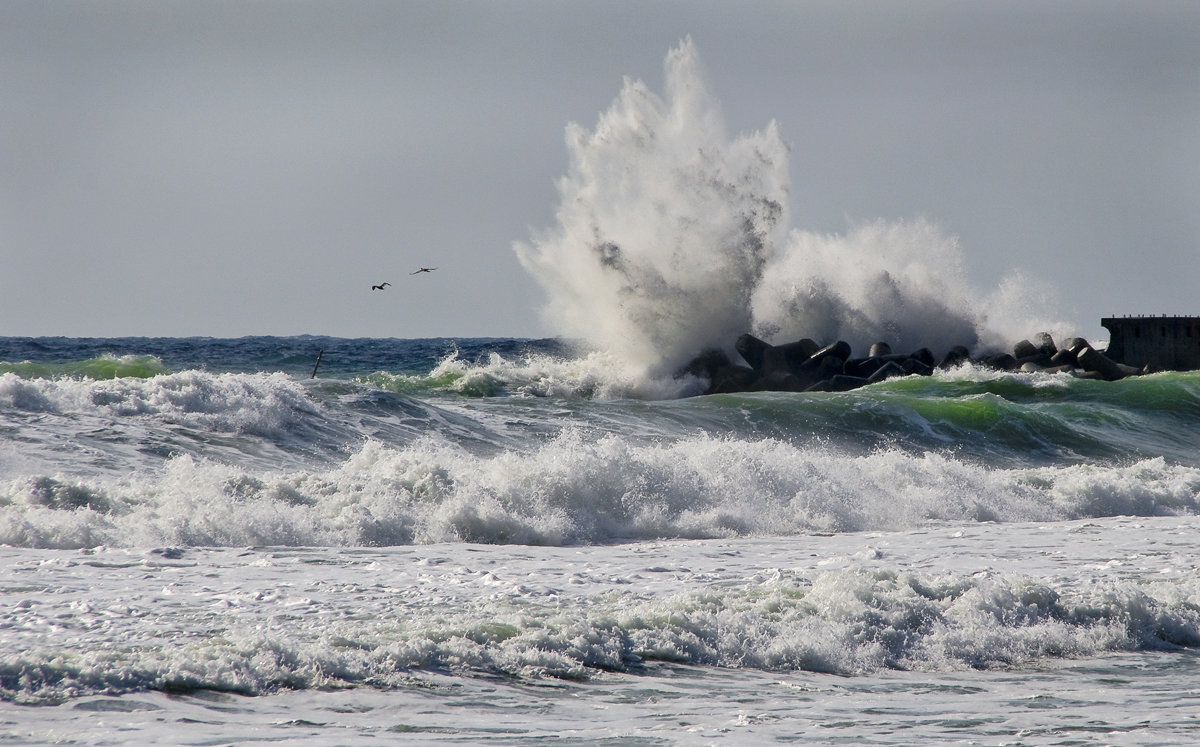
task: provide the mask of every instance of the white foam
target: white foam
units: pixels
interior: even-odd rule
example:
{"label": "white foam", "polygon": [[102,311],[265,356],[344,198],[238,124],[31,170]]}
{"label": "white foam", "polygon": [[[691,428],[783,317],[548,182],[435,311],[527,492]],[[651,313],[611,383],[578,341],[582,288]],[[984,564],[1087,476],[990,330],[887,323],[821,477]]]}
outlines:
{"label": "white foam", "polygon": [[[570,170],[560,182],[556,225],[515,247],[521,262],[548,294],[545,317],[558,332],[614,354],[640,376],[668,374],[708,347],[730,350],[738,334],[751,331],[777,343],[809,336],[824,344],[843,338],[861,353],[880,339],[903,351],[929,346],[939,355],[955,345],[1006,347],[1016,340],[1044,330],[1065,337],[1071,326],[1055,320],[1054,296],[1016,270],[992,291],[982,292],[970,286],[964,252],[955,237],[928,220],[873,221],[854,226],[844,235],[822,235],[789,226],[789,150],[773,121],[760,132],[728,137],[719,105],[705,83],[696,47],[688,38],[666,56],[666,96],[659,97],[640,81],[627,79],[616,101],[591,131],[572,123],[567,129]],[[1036,305],[1015,302],[1033,296],[1040,300]]]}
{"label": "white foam", "polygon": [[138,417],[154,418],[164,422],[218,432],[241,433],[269,436],[280,432],[290,424],[315,411],[302,386],[284,373],[233,374],[229,373],[216,374],[193,370],[144,378],[118,378],[107,380],[60,378],[24,380],[11,373],[0,375],[0,403],[16,410],[72,416],[131,419]]}
{"label": "white foam", "polygon": [[[28,587],[0,613],[0,622],[16,645],[0,659],[0,686],[7,701],[43,702],[98,693],[197,688],[265,695],[280,688],[404,687],[416,671],[602,680],[604,672],[636,671],[663,662],[746,670],[829,672],[860,676],[887,669],[945,672],[1038,665],[1048,660],[1200,644],[1200,586],[1194,574],[1158,579],[1148,559],[1121,571],[1082,568],[1093,547],[1063,527],[1023,526],[980,533],[962,543],[948,530],[786,542],[743,540],[538,551],[446,545],[423,549],[353,552],[304,549],[137,551],[103,548],[78,554],[3,550],[6,564]],[[1095,545],[1122,552],[1195,531],[1194,520],[1185,528],[1114,521],[1086,528],[1100,533]],[[1041,548],[1075,546],[1065,559],[1047,558]],[[962,565],[960,570],[921,570],[933,562]],[[1195,567],[1195,550],[1189,544],[1184,561]],[[857,559],[834,557],[838,548],[851,551]],[[888,553],[869,552],[872,543],[887,545]]]}
{"label": "white foam", "polygon": [[618,98],[590,132],[574,123],[566,130],[571,169],[559,184],[558,225],[515,248],[524,267],[542,283],[549,300],[545,316],[558,330],[612,352],[637,370],[668,374],[702,348],[716,344],[726,348],[738,334],[751,328],[750,297],[781,233],[787,201],[787,148],[773,123],[760,132],[727,139],[720,110],[701,76],[697,52],[689,39],[668,55],[666,63],[667,96],[660,98],[639,81],[627,80]]}
{"label": "white foam", "polygon": [[821,341],[844,340],[862,354],[874,341],[884,341],[897,350],[911,351],[924,347],[943,352],[956,344],[974,348],[978,341],[976,307],[957,240],[926,220],[907,222],[874,222],[856,227],[844,235],[824,235],[794,230],[778,261],[769,266],[755,295],[755,319],[760,333],[779,341],[810,337]]}
{"label": "white foam", "polygon": [[453,378],[452,391],[478,396],[489,396],[506,393],[514,396],[549,397],[564,399],[616,399],[632,397],[647,399],[670,399],[689,391],[689,381],[670,378],[646,379],[635,375],[623,361],[610,351],[589,351],[577,357],[564,358],[546,355],[530,355],[520,359],[507,359],[497,353],[491,353],[485,362],[471,363],[463,360],[454,354],[441,361],[428,376],[435,381],[445,377]]}
{"label": "white foam", "polygon": [[1126,466],[1074,466],[1016,470],[990,469],[945,455],[884,450],[857,457],[819,446],[698,436],[664,444],[570,429],[533,449],[482,456],[438,438],[427,438],[398,449],[371,440],[339,467],[328,471],[262,472],[179,456],[154,473],[118,478],[25,477],[0,483],[0,543],[32,547],[87,547],[95,545],[386,545],[456,541],[554,545],[639,539],[756,536],[912,528],[939,521],[1039,521],[1093,516],[1187,514],[1200,510],[1200,470],[1153,459]]}

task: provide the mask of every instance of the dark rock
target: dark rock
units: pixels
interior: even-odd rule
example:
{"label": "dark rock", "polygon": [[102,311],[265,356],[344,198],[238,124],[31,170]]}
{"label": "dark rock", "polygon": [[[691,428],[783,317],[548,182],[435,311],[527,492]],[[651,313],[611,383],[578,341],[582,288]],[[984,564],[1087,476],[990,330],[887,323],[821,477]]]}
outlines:
{"label": "dark rock", "polygon": [[821,348],[814,340],[807,338],[802,338],[794,342],[778,346],[789,351],[789,355],[798,361],[801,362],[816,353]]}
{"label": "dark rock", "polygon": [[983,356],[976,361],[979,365],[999,370],[1009,371],[1015,370],[1018,366],[1017,360],[1011,355],[1004,353]]}
{"label": "dark rock", "polygon": [[915,357],[910,357],[901,364],[901,367],[906,373],[925,376],[931,375],[934,372],[932,366]]}
{"label": "dark rock", "polygon": [[1078,355],[1083,349],[1092,347],[1086,339],[1079,337],[1068,338],[1060,350],[1066,350]]}
{"label": "dark rock", "polygon": [[735,342],[735,349],[752,369],[762,372],[765,353],[771,346],[767,343],[749,334],[742,334]]}
{"label": "dark rock", "polygon": [[683,373],[711,380],[720,368],[731,365],[728,355],[724,351],[714,349],[703,352],[686,365],[682,371]]}
{"label": "dark rock", "polygon": [[869,377],[877,370],[890,362],[890,357],[879,357],[863,358],[847,360],[843,365],[844,374],[863,377]]}
{"label": "dark rock", "polygon": [[1097,351],[1083,338],[1071,337],[1058,347],[1049,333],[1043,332],[1014,344],[1013,353],[994,353],[973,359],[965,346],[955,346],[938,362],[930,349],[924,348],[905,354],[896,354],[886,342],[875,342],[866,358],[851,359],[851,346],[843,340],[819,349],[813,340],[806,338],[780,345],[772,345],[749,334],[739,335],[734,347],[748,365],[734,364],[726,352],[713,349],[697,355],[681,372],[708,379],[711,383],[706,393],[757,391],[843,391],[905,375],[931,375],[935,368],[949,368],[967,362],[1003,371],[1021,370],[1026,371],[1070,372],[1082,378],[1098,378],[1111,381],[1149,371],[1128,366]]}
{"label": "dark rock", "polygon": [[844,366],[846,374],[869,377],[875,370],[889,362],[895,363],[902,366],[905,361],[913,357],[913,354],[889,354],[884,356],[846,360]]}
{"label": "dark rock", "polygon": [[1034,336],[1033,343],[1039,351],[1048,357],[1053,356],[1058,350],[1051,335],[1046,332],[1041,332]]}
{"label": "dark rock", "polygon": [[1055,354],[1050,357],[1050,365],[1055,367],[1067,365],[1073,367],[1077,365],[1077,353],[1070,349],[1064,348],[1058,350]]}
{"label": "dark rock", "polygon": [[820,349],[816,351],[811,355],[809,360],[818,360],[828,357],[832,357],[837,359],[843,363],[851,357],[851,348],[849,344],[843,341],[839,341]]}
{"label": "dark rock", "polygon": [[877,383],[889,378],[906,376],[909,373],[900,365],[892,361],[886,361],[867,377],[867,382],[871,384]]}
{"label": "dark rock", "polygon": [[800,392],[804,390],[808,383],[791,373],[784,371],[776,371],[759,378],[748,387],[747,391],[775,391]]}
{"label": "dark rock", "polygon": [[803,339],[798,341],[781,345],[768,347],[764,352],[761,367],[762,375],[769,375],[776,372],[794,372],[817,351],[817,345],[813,340]]}
{"label": "dark rock", "polygon": [[909,357],[920,362],[930,369],[934,367],[936,361],[933,352],[927,348],[921,348],[911,353]]}
{"label": "dark rock", "polygon": [[731,364],[716,370],[712,376],[710,385],[704,394],[729,393],[747,391],[760,377],[754,370],[746,366]]}
{"label": "dark rock", "polygon": [[1023,358],[1016,359],[1017,367],[1021,367],[1027,364],[1037,368],[1045,368],[1051,365],[1051,357],[1039,351],[1036,354]]}
{"label": "dark rock", "polygon": [[[1036,361],[1027,361],[1021,365],[1020,369],[1022,372],[1035,373],[1067,373],[1074,372],[1075,368],[1074,364],[1058,364],[1058,365],[1047,363],[1044,365]],[[1041,358],[1040,360],[1047,361],[1051,359]]]}
{"label": "dark rock", "polygon": [[963,346],[955,346],[944,356],[938,367],[944,369],[955,367],[969,361],[970,354],[968,349]]}
{"label": "dark rock", "polygon": [[844,361],[831,354],[820,357],[814,356],[803,363],[798,369],[795,374],[803,383],[806,389],[816,383],[844,373]]}
{"label": "dark rock", "polygon": [[1039,349],[1033,343],[1028,340],[1021,340],[1014,345],[1012,352],[1013,358],[1019,361],[1030,359],[1039,354]]}
{"label": "dark rock", "polygon": [[1077,357],[1079,366],[1086,371],[1095,372],[1108,381],[1115,381],[1125,377],[1127,373],[1108,357],[1089,347],[1079,352]]}

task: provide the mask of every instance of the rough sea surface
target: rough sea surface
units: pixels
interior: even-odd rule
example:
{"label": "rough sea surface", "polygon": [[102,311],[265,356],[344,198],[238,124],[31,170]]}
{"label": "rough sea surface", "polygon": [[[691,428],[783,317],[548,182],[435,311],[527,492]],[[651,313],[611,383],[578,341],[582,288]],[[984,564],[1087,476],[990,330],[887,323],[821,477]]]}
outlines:
{"label": "rough sea surface", "polygon": [[1107,382],[1041,373],[999,373],[967,366],[839,393],[700,395],[707,383],[675,374],[690,359],[750,332],[772,343],[847,341],[861,356],[874,341],[900,352],[1007,349],[1022,336],[1079,334],[1053,310],[1054,293],[1018,271],[988,289],[973,289],[958,238],[928,220],[862,222],[835,236],[792,225],[790,146],[776,123],[731,138],[690,39],[666,55],[663,96],[631,78],[592,128],[571,124],[554,223],[513,248],[543,292],[550,339],[121,338],[0,338],[0,744],[649,744],[1196,744],[1200,727],[1200,373],[1162,373]]}
{"label": "rough sea surface", "polygon": [[446,743],[689,744],[788,741],[825,744],[1188,744],[1200,726],[1200,373],[1162,373],[1115,382],[960,368],[839,393],[691,396],[699,381],[656,381],[654,398],[603,354],[583,352],[560,340],[399,340],[296,338],[0,339],[0,739],[8,743],[346,744],[366,739]]}

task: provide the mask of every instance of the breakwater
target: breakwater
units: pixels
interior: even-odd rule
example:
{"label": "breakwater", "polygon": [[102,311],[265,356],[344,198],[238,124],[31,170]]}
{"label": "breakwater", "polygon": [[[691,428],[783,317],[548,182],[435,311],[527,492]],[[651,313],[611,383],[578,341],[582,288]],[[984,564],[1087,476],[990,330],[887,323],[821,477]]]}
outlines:
{"label": "breakwater", "polygon": [[955,346],[938,357],[929,347],[896,354],[884,341],[873,344],[864,356],[854,356],[851,346],[845,340],[822,346],[808,337],[776,346],[749,334],[741,334],[733,346],[741,360],[737,361],[721,350],[709,350],[693,359],[683,371],[711,382],[704,394],[758,391],[788,391],[792,392],[845,391],[899,376],[932,374],[936,369],[953,367],[967,363],[998,370],[1042,371],[1110,381],[1149,372],[1149,367],[1138,368],[1114,359],[1079,337],[1069,338],[1059,346],[1047,332],[1014,344],[1012,351],[973,356],[965,346]]}

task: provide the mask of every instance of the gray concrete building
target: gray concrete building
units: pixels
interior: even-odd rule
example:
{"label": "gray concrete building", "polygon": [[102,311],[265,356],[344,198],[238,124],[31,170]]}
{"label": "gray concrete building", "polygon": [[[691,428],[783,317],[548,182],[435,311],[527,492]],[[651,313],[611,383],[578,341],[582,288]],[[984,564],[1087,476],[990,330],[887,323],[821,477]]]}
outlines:
{"label": "gray concrete building", "polygon": [[1110,340],[1105,354],[1114,361],[1139,368],[1147,367],[1151,370],[1200,370],[1200,317],[1158,316],[1126,316],[1101,319],[1101,325],[1110,331]]}

